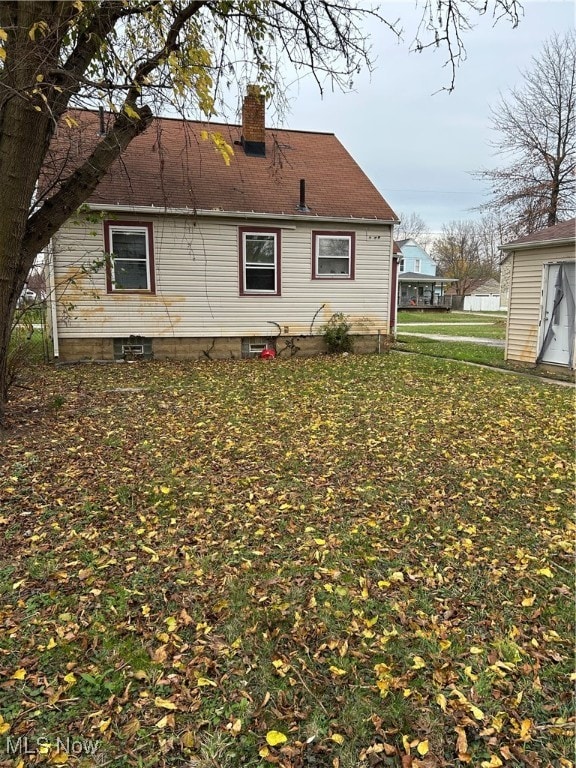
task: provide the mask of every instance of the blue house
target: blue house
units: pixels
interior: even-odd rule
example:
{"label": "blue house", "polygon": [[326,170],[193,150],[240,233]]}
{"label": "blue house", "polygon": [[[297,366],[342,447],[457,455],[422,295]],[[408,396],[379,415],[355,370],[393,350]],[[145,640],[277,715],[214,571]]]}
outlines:
{"label": "blue house", "polygon": [[417,243],[411,239],[396,241],[401,252],[399,264],[399,273],[417,273],[431,276],[435,276],[437,265],[430,255]]}
{"label": "blue house", "polygon": [[452,279],[437,277],[436,273],[437,265],[430,255],[412,239],[406,239],[395,242],[399,251],[398,258],[399,262],[398,279],[398,308],[437,306],[445,306],[444,289],[446,285],[456,281]]}

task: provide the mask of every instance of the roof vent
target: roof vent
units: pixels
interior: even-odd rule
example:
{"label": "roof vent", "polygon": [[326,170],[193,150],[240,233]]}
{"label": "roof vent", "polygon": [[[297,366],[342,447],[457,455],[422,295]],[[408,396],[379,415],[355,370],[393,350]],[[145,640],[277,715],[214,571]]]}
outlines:
{"label": "roof vent", "polygon": [[310,210],[306,203],[306,183],[305,179],[300,179],[300,196],[299,203],[296,207],[297,211],[304,213],[309,213]]}

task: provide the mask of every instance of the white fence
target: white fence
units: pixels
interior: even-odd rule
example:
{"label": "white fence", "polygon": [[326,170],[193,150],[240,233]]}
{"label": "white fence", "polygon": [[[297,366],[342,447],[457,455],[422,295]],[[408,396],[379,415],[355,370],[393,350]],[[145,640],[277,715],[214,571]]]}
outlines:
{"label": "white fence", "polygon": [[507,308],[500,306],[500,295],[484,296],[465,296],[463,308],[466,311],[478,312],[489,311],[499,311]]}

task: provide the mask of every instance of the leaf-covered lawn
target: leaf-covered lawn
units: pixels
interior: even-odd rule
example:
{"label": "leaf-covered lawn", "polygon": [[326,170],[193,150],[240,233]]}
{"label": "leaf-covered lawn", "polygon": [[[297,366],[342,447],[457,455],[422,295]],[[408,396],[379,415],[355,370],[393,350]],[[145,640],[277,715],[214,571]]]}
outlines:
{"label": "leaf-covered lawn", "polygon": [[[192,364],[145,364],[39,369],[37,393],[23,390],[9,413],[12,426],[0,444],[2,525],[0,765],[47,763],[122,766],[325,766],[331,768],[478,766],[572,767],[573,741],[572,483],[573,390],[439,360],[390,354],[382,356]],[[66,736],[90,741],[96,757],[63,745],[33,750],[40,738],[55,745]]]}

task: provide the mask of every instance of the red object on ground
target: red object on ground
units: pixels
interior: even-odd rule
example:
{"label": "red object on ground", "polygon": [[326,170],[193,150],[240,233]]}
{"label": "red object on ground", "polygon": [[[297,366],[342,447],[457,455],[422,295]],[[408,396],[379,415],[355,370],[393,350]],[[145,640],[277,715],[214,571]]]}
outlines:
{"label": "red object on ground", "polygon": [[259,356],[260,356],[261,359],[272,359],[276,357],[276,353],[273,349],[265,348],[267,349],[262,350]]}

